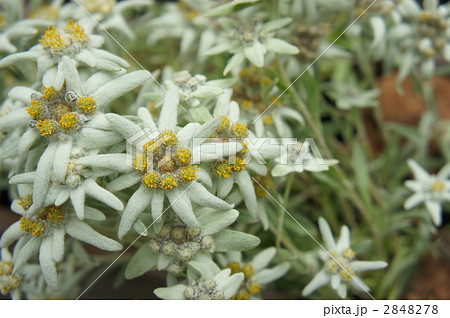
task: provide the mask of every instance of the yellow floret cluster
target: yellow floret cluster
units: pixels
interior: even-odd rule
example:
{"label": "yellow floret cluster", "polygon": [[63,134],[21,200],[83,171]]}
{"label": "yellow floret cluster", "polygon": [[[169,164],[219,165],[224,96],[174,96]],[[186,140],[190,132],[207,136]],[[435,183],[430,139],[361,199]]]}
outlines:
{"label": "yellow floret cluster", "polygon": [[62,207],[58,207],[54,205],[49,205],[51,206],[44,207],[38,214],[38,219],[45,221],[49,224],[53,226],[61,224],[63,222],[65,214],[64,210]]}
{"label": "yellow floret cluster", "polygon": [[79,130],[88,117],[85,115],[92,115],[96,110],[96,102],[92,97],[84,96],[79,97],[72,93],[77,98],[67,101],[65,97],[67,92],[64,84],[62,90],[57,90],[51,86],[43,86],[42,94],[33,95],[29,105],[26,110],[34,124],[30,127],[35,127],[43,137],[51,137],[61,132],[66,134],[70,133],[74,133]]}
{"label": "yellow floret cluster", "polygon": [[44,34],[39,41],[42,47],[48,50],[52,54],[59,55],[57,54],[77,53],[81,48],[84,45],[88,42],[88,37],[84,30],[78,23],[72,20],[68,20],[64,30],[61,31],[54,26],[48,27]]}
{"label": "yellow floret cluster", "polygon": [[58,226],[64,221],[65,215],[65,211],[63,207],[58,207],[54,205],[50,205],[41,209],[37,214],[38,215],[34,218],[21,217],[20,222],[21,231],[27,232],[34,236],[40,237],[45,235],[50,227]]}
{"label": "yellow floret cluster", "polygon": [[21,232],[22,231],[24,231],[29,233],[34,236],[41,237],[39,236],[44,236],[46,233],[46,228],[44,223],[40,220],[33,220],[23,217],[22,217],[20,221]]}
{"label": "yellow floret cluster", "polygon": [[19,286],[19,280],[13,273],[13,266],[11,262],[0,261],[0,293],[3,295],[7,295],[8,292],[13,289]]}
{"label": "yellow floret cluster", "polygon": [[173,189],[181,183],[188,183],[196,179],[198,170],[197,166],[191,165],[192,157],[192,153],[190,149],[178,145],[178,138],[173,130],[165,130],[158,135],[155,139],[151,140],[144,144],[141,154],[137,154],[134,159],[133,164],[134,169],[142,174],[142,183],[150,189],[154,189],[161,188],[167,190]]}
{"label": "yellow floret cluster", "polygon": [[92,114],[96,109],[96,101],[91,97],[85,96],[81,96],[83,97],[78,98],[77,102],[77,106],[80,111],[85,114]]}
{"label": "yellow floret cluster", "polygon": [[26,196],[17,198],[19,199],[18,203],[24,210],[28,210],[28,209],[32,204],[32,196],[31,194]]}
{"label": "yellow floret cluster", "polygon": [[238,138],[244,138],[248,137],[248,135],[247,124],[242,124],[238,122],[238,123],[235,124],[230,127],[232,128],[230,128],[232,136]]}
{"label": "yellow floret cluster", "polygon": [[46,120],[39,120],[39,122],[37,124],[37,129],[40,131],[41,135],[42,136],[47,137],[51,136],[57,132],[58,130],[58,124],[56,121],[52,120],[44,119]]}
{"label": "yellow floret cluster", "polygon": [[45,113],[45,107],[41,101],[37,100],[32,100],[30,101],[30,105],[27,109],[26,107],[27,114],[28,113],[32,119],[37,120],[38,120],[44,117]]}
{"label": "yellow floret cluster", "polygon": [[68,132],[72,131],[76,129],[78,124],[78,118],[76,113],[72,112],[68,113],[67,113],[61,116],[61,118],[59,121],[59,125],[62,131]]}
{"label": "yellow floret cluster", "polygon": [[255,270],[253,266],[249,264],[245,264],[242,266],[237,262],[231,262],[226,266],[231,269],[231,274],[242,273],[244,274],[244,280],[241,285],[237,293],[231,298],[234,300],[248,300],[252,294],[258,293],[261,289],[261,285],[252,279],[255,273]]}
{"label": "yellow floret cluster", "polygon": [[229,178],[233,172],[240,172],[246,169],[246,165],[247,165],[245,158],[244,158],[240,155],[233,158],[234,159],[234,163],[230,163],[226,161],[221,161],[215,164],[214,171],[217,177],[222,178]]}

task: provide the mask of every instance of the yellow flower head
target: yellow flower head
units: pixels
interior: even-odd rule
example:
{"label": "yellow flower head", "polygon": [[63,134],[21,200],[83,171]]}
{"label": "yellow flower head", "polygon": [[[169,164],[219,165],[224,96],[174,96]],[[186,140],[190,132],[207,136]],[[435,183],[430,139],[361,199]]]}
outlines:
{"label": "yellow flower head", "polygon": [[27,108],[26,109],[27,113],[29,114],[31,118],[35,120],[42,119],[45,113],[45,107],[41,101],[37,100],[31,100],[30,102],[30,106]]}
{"label": "yellow flower head", "polygon": [[19,199],[18,204],[26,211],[32,204],[32,196],[31,194],[24,197],[19,197]]}
{"label": "yellow flower head", "polygon": [[246,169],[246,166],[247,164],[244,158],[238,157],[235,158],[235,163],[231,165],[231,169],[235,172],[239,172]]}
{"label": "yellow flower head", "polygon": [[59,127],[58,123],[56,121],[52,120],[44,119],[46,120],[39,120],[39,122],[37,124],[37,129],[40,131],[41,135],[41,136],[48,137],[52,136],[52,135],[58,131],[58,127]]}
{"label": "yellow flower head", "polygon": [[354,251],[350,248],[346,248],[343,252],[344,253],[342,253],[344,257],[348,259],[352,259],[356,256],[356,252]]}
{"label": "yellow flower head", "polygon": [[63,209],[63,208],[55,206],[56,205],[52,205],[45,207],[39,211],[37,218],[44,221],[53,226],[61,224],[64,219],[65,213]]}
{"label": "yellow flower head", "polygon": [[69,112],[71,113],[67,113],[61,116],[61,119],[59,120],[59,124],[62,130],[67,132],[68,131],[73,131],[77,129],[79,123],[77,115],[75,112]]}
{"label": "yellow flower head", "polygon": [[80,111],[85,114],[92,114],[96,109],[96,101],[91,97],[85,96],[81,96],[81,97],[77,99],[77,106]]}
{"label": "yellow flower head", "polygon": [[235,274],[241,272],[241,267],[239,263],[237,262],[232,262],[228,264],[227,267],[231,270],[231,274]]}
{"label": "yellow flower head", "polygon": [[247,124],[244,124],[244,125],[238,122],[238,123],[235,124],[231,126],[231,132],[234,137],[239,138],[246,138],[248,135]]}
{"label": "yellow flower head", "polygon": [[172,129],[168,131],[164,131],[159,134],[158,138],[158,142],[160,145],[167,146],[173,146],[177,145],[178,141],[178,138]]}
{"label": "yellow flower head", "polygon": [[149,188],[153,188],[153,189],[158,187],[161,181],[158,175],[155,171],[148,171],[144,176],[142,180],[144,184],[145,185]]}
{"label": "yellow flower head", "polygon": [[438,180],[434,182],[431,187],[432,191],[436,192],[440,192],[440,191],[444,190],[445,186],[443,182],[439,180]]}
{"label": "yellow flower head", "polygon": [[225,161],[222,161],[217,163],[214,169],[215,174],[220,178],[229,178],[231,175],[232,170],[232,166],[230,165]]}
{"label": "yellow flower head", "polygon": [[275,96],[271,98],[271,104],[274,106],[278,107],[282,106],[282,103],[280,98],[279,97],[275,97]]}
{"label": "yellow flower head", "polygon": [[273,124],[273,120],[271,116],[270,115],[266,115],[263,117],[263,121],[266,126],[272,125]]}
{"label": "yellow flower head", "polygon": [[190,182],[190,181],[194,180],[198,177],[196,173],[198,171],[198,167],[196,166],[184,166],[186,167],[181,167],[178,171],[179,177],[181,182],[186,183]]}
{"label": "yellow flower head", "polygon": [[250,297],[250,293],[245,289],[240,289],[235,296],[232,297],[233,300],[248,300]]}
{"label": "yellow flower head", "polygon": [[55,54],[59,54],[64,53],[66,49],[73,47],[79,50],[81,46],[71,46],[76,43],[84,45],[88,42],[88,37],[84,30],[78,23],[72,20],[68,20],[68,22],[65,27],[63,31],[58,30],[53,26],[48,28],[40,39],[40,43],[43,48],[50,50],[50,53]]}
{"label": "yellow flower head", "polygon": [[247,285],[247,290],[252,294],[258,293],[261,289],[262,286],[255,281],[250,281]]}
{"label": "yellow flower head", "polygon": [[340,271],[340,276],[342,281],[347,282],[351,281],[354,274],[354,272],[349,268],[344,269],[346,270],[342,269]]}
{"label": "yellow flower head", "polygon": [[8,262],[0,261],[0,275],[4,275],[12,273],[13,267],[11,263],[12,262]]}
{"label": "yellow flower head", "polygon": [[219,126],[217,127],[216,132],[219,133],[225,132],[229,127],[230,123],[230,121],[226,116],[222,115],[219,116],[222,117],[222,120]]}
{"label": "yellow flower head", "polygon": [[244,99],[241,103],[241,106],[244,110],[249,111],[253,105],[253,102],[252,101],[248,99]]}
{"label": "yellow flower head", "polygon": [[59,30],[57,30],[53,25],[46,30],[44,34],[39,41],[42,47],[45,48],[51,49],[53,51],[58,52],[62,51],[65,47],[65,43],[61,36],[61,34]]}
{"label": "yellow flower head", "polygon": [[141,173],[145,173],[147,169],[147,163],[146,156],[141,154],[137,154],[135,158],[135,160],[133,160],[133,166],[137,171]]}
{"label": "yellow flower head", "polygon": [[58,93],[59,92],[55,90],[53,86],[48,86],[50,87],[43,86],[43,94],[42,98],[44,98],[46,100],[51,100],[57,97]]}
{"label": "yellow flower head", "polygon": [[161,178],[161,186],[162,188],[167,190],[172,189],[178,186],[178,183],[176,177],[171,173],[165,173]]}
{"label": "yellow flower head", "polygon": [[255,271],[252,265],[247,264],[242,267],[242,272],[243,272],[246,279],[252,278],[255,272]]}
{"label": "yellow flower head", "polygon": [[20,281],[19,280],[15,275],[12,274],[8,274],[3,276],[1,281],[0,282],[0,292],[1,294],[6,296],[10,290],[14,289],[14,288],[18,287]]}
{"label": "yellow flower head", "polygon": [[20,220],[21,231],[24,231],[29,233],[34,236],[40,237],[45,235],[46,233],[46,228],[44,223],[40,220],[35,221],[24,217],[23,216]]}
{"label": "yellow flower head", "polygon": [[66,25],[64,31],[72,35],[74,40],[83,43],[87,42],[88,38],[88,37],[85,33],[83,28],[79,25],[77,21],[75,22],[72,20],[68,20]]}
{"label": "yellow flower head", "polygon": [[157,156],[161,154],[162,150],[158,142],[154,140],[151,140],[145,144],[143,148],[147,155],[148,156],[153,157]]}
{"label": "yellow flower head", "polygon": [[192,155],[190,149],[183,147],[178,147],[175,152],[176,161],[178,165],[186,165],[190,164]]}

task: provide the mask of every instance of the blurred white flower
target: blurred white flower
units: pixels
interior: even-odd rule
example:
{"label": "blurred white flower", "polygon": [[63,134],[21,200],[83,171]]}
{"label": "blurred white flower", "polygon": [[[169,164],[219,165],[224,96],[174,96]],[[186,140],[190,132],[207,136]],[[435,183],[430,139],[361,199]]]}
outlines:
{"label": "blurred white flower", "polygon": [[[118,251],[122,249],[122,245],[115,241],[97,232],[85,222],[79,220],[71,208],[65,205],[58,207],[54,205],[45,206],[33,216],[27,215],[28,209],[32,203],[32,199],[30,194],[12,202],[12,210],[22,216],[20,220],[12,224],[3,234],[0,240],[0,248],[7,248],[13,243],[17,241],[15,248],[17,255],[14,262],[14,272],[26,264],[28,260],[39,253],[39,262],[43,276],[48,286],[52,289],[57,289],[57,273],[56,264],[63,260],[65,248],[65,235],[68,234],[73,238],[87,243],[107,251]],[[99,211],[95,209],[84,207],[89,212],[86,216],[96,220],[103,220],[107,218]]]}
{"label": "blurred white flower", "polygon": [[231,275],[231,269],[225,269],[219,272],[216,268],[214,276],[191,280],[189,283],[183,284],[179,284],[169,287],[156,289],[154,292],[158,298],[174,300],[222,300],[229,299],[236,293],[244,278],[244,274],[240,273]]}
{"label": "blurred white flower", "polygon": [[[320,155],[320,153],[316,153],[318,150],[314,144],[307,140],[305,142],[301,143],[291,138],[291,142],[295,142],[295,144],[291,143],[285,145],[286,155],[275,159],[276,164],[271,171],[272,176],[277,177],[281,177],[293,172],[300,173],[304,171],[317,172],[325,171],[329,170],[329,167],[338,164],[337,159],[323,159]],[[285,143],[290,142],[284,139]]]}
{"label": "blurred white flower", "polygon": [[225,68],[223,74],[225,75],[247,59],[253,64],[260,68],[264,66],[264,58],[267,52],[273,52],[283,54],[296,54],[300,51],[294,46],[285,41],[275,37],[275,32],[292,22],[292,18],[283,18],[263,23],[259,20],[255,20],[252,16],[252,11],[241,10],[235,19],[224,17],[218,20],[224,30],[223,34],[217,40],[218,44],[205,52],[204,55],[216,55],[224,52],[228,52],[233,54]]}
{"label": "blurred white flower", "polygon": [[39,79],[43,76],[57,64],[57,73],[56,77],[62,79],[57,82],[61,85],[56,85],[55,89],[60,91],[64,79],[68,81],[75,77],[79,76],[77,68],[80,63],[97,69],[111,71],[119,71],[129,66],[128,62],[120,57],[98,48],[103,44],[104,40],[103,36],[86,33],[83,27],[77,21],[69,20],[64,27],[49,27],[42,36],[39,44],[35,45],[27,51],[12,54],[0,60],[0,68],[7,67],[19,62],[30,61],[36,61],[38,70],[37,75]]}
{"label": "blurred white flower", "polygon": [[319,288],[330,283],[332,288],[336,291],[341,298],[345,298],[347,294],[347,285],[364,292],[369,292],[370,289],[355,273],[385,268],[388,264],[383,261],[361,261],[355,260],[356,253],[350,248],[350,229],[346,226],[342,226],[340,236],[336,243],[329,226],[325,219],[319,218],[319,229],[327,251],[319,250],[319,255],[324,263],[323,269],[318,272],[307,286],[302,291],[302,296],[307,296]]}
{"label": "blurred white flower", "polygon": [[230,269],[232,274],[240,273],[244,273],[244,280],[239,289],[231,299],[240,300],[256,299],[255,294],[259,293],[262,287],[278,279],[286,274],[290,267],[288,263],[283,263],[271,268],[267,268],[276,253],[274,246],[263,250],[254,256],[250,262],[244,262],[242,258],[242,253],[238,252],[229,252],[224,255],[220,254],[217,256],[219,264]]}
{"label": "blurred white flower", "polygon": [[399,85],[413,69],[414,67],[419,66],[421,74],[424,78],[429,78],[435,73],[436,61],[437,57],[442,56],[447,62],[450,61],[450,4],[441,4],[436,0],[424,0],[423,10],[415,0],[402,0],[396,7],[402,18],[402,22],[391,28],[388,35],[392,42],[394,47],[398,47],[403,54],[397,54],[398,60],[400,66],[399,75],[397,81]]}
{"label": "blurred white flower", "polygon": [[442,222],[442,208],[441,204],[445,201],[450,201],[450,182],[449,178],[450,174],[450,164],[445,165],[439,172],[437,175],[431,175],[425,170],[414,160],[408,160],[408,164],[414,175],[415,180],[407,180],[404,185],[409,189],[415,193],[405,201],[404,205],[405,209],[409,210],[424,202],[433,222],[436,226],[440,226]]}

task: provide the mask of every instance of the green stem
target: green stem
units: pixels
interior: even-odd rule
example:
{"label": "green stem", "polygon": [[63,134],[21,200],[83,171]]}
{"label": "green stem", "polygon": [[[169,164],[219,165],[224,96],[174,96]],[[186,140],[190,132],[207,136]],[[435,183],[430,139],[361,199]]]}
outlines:
{"label": "green stem", "polygon": [[292,243],[282,236],[279,236],[277,230],[273,224],[269,224],[269,228],[273,234],[280,238],[280,242],[291,252],[295,255],[298,260],[302,263],[312,272],[316,271],[315,270],[311,265],[304,261],[306,259],[303,255]]}
{"label": "green stem", "polygon": [[434,88],[431,77],[430,79],[426,79],[422,81],[422,92],[425,103],[428,109],[432,111],[436,114],[437,114],[437,106],[434,92]]}
{"label": "green stem", "polygon": [[[285,86],[290,88],[288,90],[305,119],[315,138],[318,142],[322,150],[327,158],[332,158],[332,153],[327,144],[321,132],[313,120],[312,116],[289,80],[280,59],[278,57],[278,64],[281,77],[280,79]],[[340,180],[348,192],[351,201],[354,203],[362,217],[366,223],[375,239],[378,249],[382,252],[382,246],[380,238],[376,230],[373,222],[369,213],[366,209],[363,202],[359,196],[350,180],[346,176],[341,167],[337,166],[333,166]]]}
{"label": "green stem", "polygon": [[[276,245],[277,248],[280,248],[280,243],[283,230],[285,211],[280,205],[279,209],[278,228],[277,230]],[[295,174],[293,173],[292,173],[288,175],[288,179],[286,185],[284,194],[283,199],[283,206],[286,210],[287,208],[287,202],[289,198],[290,192]]]}

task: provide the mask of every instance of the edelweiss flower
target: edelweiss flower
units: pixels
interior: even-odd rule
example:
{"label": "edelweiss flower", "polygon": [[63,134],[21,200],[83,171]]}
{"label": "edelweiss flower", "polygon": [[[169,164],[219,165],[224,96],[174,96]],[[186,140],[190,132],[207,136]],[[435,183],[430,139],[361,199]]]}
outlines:
{"label": "edelweiss flower", "polygon": [[[106,120],[102,120],[101,111],[112,101],[143,83],[150,77],[146,71],[136,71],[115,78],[107,74],[97,73],[86,79],[81,79],[77,76],[67,81],[58,77],[58,72],[54,69],[49,71],[43,81],[43,93],[27,87],[16,86],[9,93],[9,97],[16,102],[11,111],[0,117],[0,132],[18,129],[29,126],[28,130],[21,137],[21,144],[14,156],[19,155],[23,160],[33,144],[42,136],[50,141],[58,137],[63,140],[74,134],[86,125],[91,129],[96,127],[104,130]],[[56,90],[56,86],[62,86],[60,90]],[[87,136],[88,141],[92,141],[91,136]],[[104,137],[99,130],[99,137]],[[87,125],[88,121],[92,121],[91,125]],[[62,79],[62,84],[58,82]]]}
{"label": "edelweiss flower", "polygon": [[425,78],[429,78],[434,74],[435,68],[435,61],[438,56],[442,56],[446,61],[450,61],[450,11],[447,3],[440,5],[438,0],[425,0],[422,9],[416,1],[410,0],[403,0],[397,5],[397,9],[400,13],[403,21],[395,27],[391,28],[389,35],[394,42],[393,46],[399,46],[404,53],[401,55],[399,75],[397,82],[401,83],[417,64],[419,65],[422,74]]}
{"label": "edelweiss flower", "polygon": [[222,88],[215,85],[215,81],[208,81],[204,75],[198,74],[193,76],[187,71],[180,71],[182,72],[175,73],[173,77],[173,81],[165,81],[165,84],[169,87],[176,86],[179,90],[179,94],[180,102],[188,106],[193,107],[200,105],[200,100],[205,98],[216,97],[223,94],[224,90]]}
{"label": "edelweiss flower", "polygon": [[[15,200],[12,204],[11,209],[23,217],[20,220],[11,225],[3,234],[0,240],[0,248],[6,248],[16,241],[17,256],[14,263],[14,271],[21,268],[29,259],[39,252],[39,261],[45,281],[50,288],[57,289],[57,275],[56,264],[62,261],[64,254],[65,245],[64,240],[66,233],[76,240],[79,240],[107,251],[118,251],[122,249],[121,244],[97,232],[86,223],[79,220],[73,212],[71,208],[65,205],[58,207],[54,205],[45,206],[35,216],[28,216],[27,211],[31,203],[31,195],[23,198]],[[89,212],[93,219],[101,220],[106,218],[100,211],[90,208],[85,207]]]}
{"label": "edelweiss flower", "polygon": [[421,203],[424,203],[430,215],[433,222],[436,226],[440,226],[442,222],[442,210],[441,203],[445,201],[450,201],[450,182],[449,178],[450,174],[450,164],[445,165],[439,172],[437,175],[431,175],[425,170],[413,159],[408,160],[408,164],[413,173],[416,180],[409,180],[404,183],[406,187],[415,193],[406,200],[404,204],[405,209],[409,210],[415,207]]}
{"label": "edelweiss flower", "polygon": [[[140,186],[128,201],[119,226],[119,237],[123,237],[127,233],[142,211],[150,205],[154,220],[158,220],[163,211],[165,196],[170,200],[171,207],[182,221],[191,228],[199,226],[194,214],[191,202],[199,205],[221,210],[227,210],[233,207],[210,193],[206,187],[211,187],[211,178],[197,164],[207,160],[214,160],[230,155],[226,152],[240,150],[227,144],[193,145],[193,139],[211,135],[219,124],[221,120],[213,120],[203,125],[192,123],[177,132],[178,89],[172,88],[166,95],[158,121],[156,125],[147,109],[141,107],[138,112],[143,129],[132,121],[115,114],[105,115],[111,124],[133,147],[129,154],[110,154],[87,157],[77,162],[96,167],[114,167],[123,172],[128,169],[128,173],[121,176],[108,185],[108,190],[117,191],[129,187],[141,182]],[[128,156],[133,156],[133,162],[127,163]],[[195,162],[193,154],[200,154]],[[197,182],[197,177],[203,183]],[[207,152],[213,150],[213,153]]]}
{"label": "edelweiss flower", "polygon": [[227,197],[233,187],[235,182],[238,186],[248,210],[253,217],[257,217],[257,201],[252,179],[248,170],[260,175],[267,175],[267,169],[264,159],[270,159],[279,155],[279,145],[270,144],[270,140],[266,139],[258,139],[247,129],[247,125],[239,122],[239,105],[234,101],[230,101],[231,91],[228,91],[217,99],[216,106],[212,115],[223,120],[212,136],[214,140],[227,140],[231,139],[238,140],[244,147],[233,156],[227,160],[223,160],[216,162],[213,168],[214,173],[218,179],[217,188],[217,195],[221,198]]}
{"label": "edelweiss flower", "polygon": [[[122,211],[124,207],[121,201],[114,195],[96,183],[96,179],[111,174],[111,170],[101,169],[94,170],[90,168],[78,163],[78,159],[81,159],[87,155],[83,149],[76,147],[72,147],[72,139],[62,143],[56,148],[49,146],[48,148],[55,149],[55,159],[58,154],[58,159],[51,166],[51,177],[47,192],[43,187],[41,192],[41,182],[36,179],[37,172],[29,172],[13,176],[10,180],[10,184],[33,184],[35,191],[33,198],[41,202],[41,197],[44,197],[43,205],[53,204],[60,207],[70,199],[71,203],[76,214],[80,219],[84,219],[85,215],[85,199],[86,195],[94,198],[116,210]],[[40,205],[32,205],[28,211],[28,215],[33,215],[40,207]],[[98,149],[89,153],[97,153]]]}
{"label": "edelweiss flower", "polygon": [[[90,32],[97,27],[99,22],[102,25],[99,31],[103,31],[103,28],[107,30],[115,30],[122,33],[132,40],[136,38],[124,15],[125,14],[133,9],[137,9],[150,6],[152,4],[152,0],[125,0],[120,1],[114,0],[80,0],[76,1],[72,0],[72,3],[69,3],[63,6],[60,11],[60,16],[64,18],[75,18]],[[87,15],[86,9],[89,13]]]}
{"label": "edelweiss flower", "polygon": [[[95,149],[105,145],[112,145],[118,142],[117,134],[110,130],[109,123],[102,114],[98,115],[94,113],[104,108],[108,103],[132,89],[142,84],[150,76],[144,71],[136,71],[111,80],[109,76],[95,74],[86,81],[86,86],[79,84],[80,79],[69,82],[75,91],[57,91],[52,87],[48,85],[43,95],[31,89],[22,87],[16,87],[10,92],[10,96],[30,105],[28,108],[20,108],[8,113],[0,118],[0,131],[14,130],[38,119],[37,123],[31,125],[21,138],[16,148],[18,158],[17,169],[23,169],[22,164],[27,160],[29,153],[33,151],[33,163],[38,165],[29,167],[25,174],[17,177],[14,183],[25,183],[34,182],[33,205],[30,209],[32,214],[36,212],[41,208],[50,186],[53,167],[57,171],[56,175],[59,183],[66,183],[67,166],[73,147],[79,137],[82,144],[87,148],[91,147]],[[97,192],[94,197],[101,198],[105,191],[98,192],[99,188],[92,179],[88,178],[82,184],[82,188],[78,187],[70,194],[77,197],[78,204],[86,192],[91,193]],[[48,139],[48,145],[44,150],[31,148],[41,138]],[[119,208],[119,202],[112,200],[110,195],[108,201],[113,204],[115,208]],[[49,82],[54,83],[56,77],[49,76]],[[82,212],[77,207],[76,212],[82,217]],[[85,122],[92,117],[89,127]],[[87,91],[88,95],[80,94]],[[56,71],[48,73],[55,75]]]}
{"label": "edelweiss flower", "polygon": [[[276,82],[264,75],[261,79],[257,68],[253,66],[251,67],[242,69],[239,74],[239,82],[234,87],[234,95],[241,108],[240,120],[246,124],[254,124],[256,136],[259,137],[267,136],[274,137],[292,137],[292,130],[288,122],[291,121],[302,126],[304,125],[304,120],[300,113],[290,107],[283,105],[281,98],[276,99],[281,93],[276,86]],[[231,97],[231,92],[228,92],[227,99],[223,98],[220,102],[228,102]]]}
{"label": "edelweiss flower", "polygon": [[58,91],[62,88],[63,82],[79,76],[76,68],[80,63],[92,67],[102,70],[113,71],[119,71],[129,66],[125,60],[104,50],[98,49],[104,42],[103,36],[86,34],[82,26],[72,20],[69,20],[64,28],[49,27],[42,37],[39,44],[29,49],[28,51],[12,54],[0,60],[0,68],[9,66],[22,61],[37,61],[38,72],[37,76],[39,79],[56,64],[57,68],[56,78],[59,79],[55,88]]}
{"label": "edelweiss flower", "polygon": [[237,300],[242,300],[255,299],[254,294],[258,293],[264,285],[276,280],[285,275],[289,268],[290,267],[288,263],[283,263],[269,269],[266,268],[275,255],[277,250],[273,247],[263,250],[253,257],[252,261],[248,262],[243,262],[242,257],[242,253],[238,252],[230,252],[225,255],[219,254],[218,256],[218,260],[221,266],[231,269],[231,274],[244,273],[244,280],[236,294],[231,298]]}
{"label": "edelweiss flower", "polygon": [[367,293],[370,289],[356,274],[358,272],[381,269],[389,265],[383,261],[359,261],[355,260],[356,253],[350,247],[350,229],[346,226],[342,226],[340,236],[337,242],[334,240],[333,235],[329,226],[325,219],[319,218],[319,227],[321,235],[325,244],[327,251],[319,250],[319,255],[324,263],[323,269],[318,272],[307,286],[302,291],[302,296],[307,296],[319,288],[330,283],[332,288],[336,291],[341,298],[345,298],[347,294],[347,285],[349,284],[354,288]]}
{"label": "edelweiss flower", "polygon": [[185,265],[189,266],[202,263],[205,258],[209,258],[211,253],[225,251],[248,250],[258,245],[260,241],[257,237],[245,233],[224,229],[235,221],[239,214],[236,210],[220,211],[207,208],[202,208],[195,211],[200,227],[196,228],[189,227],[171,214],[167,216],[164,224],[157,230],[152,231],[150,240],[141,247],[132,258],[126,269],[125,275],[128,280],[142,275],[146,272],[153,269],[166,270],[173,274],[178,275],[185,269]]}
{"label": "edelweiss flower", "polygon": [[[329,170],[329,167],[338,163],[338,161],[334,159],[323,159],[317,156],[317,154],[314,148],[316,144],[311,144],[307,141],[300,143],[296,140],[292,139],[293,144],[286,144],[287,151],[286,155],[274,160],[278,163],[273,168],[271,172],[272,176],[277,177],[281,177],[293,172],[297,172],[300,173],[304,171],[318,172]],[[314,155],[310,153],[310,146],[311,147]]]}
{"label": "edelweiss flower", "polygon": [[157,83],[149,81],[143,85],[134,103],[129,108],[130,113],[135,113],[136,109],[146,104],[152,114],[157,114],[163,102],[167,90],[173,87],[177,88],[179,96],[179,101],[183,111],[180,120],[185,120],[189,122],[196,121],[203,123],[212,119],[208,110],[216,100],[216,97],[224,93],[224,89],[229,87],[236,81],[233,78],[209,80],[202,74],[192,75],[187,71],[174,72],[173,68],[169,67],[164,67],[161,72],[160,82],[165,84],[162,86]]}
{"label": "edelweiss flower", "polygon": [[179,284],[169,287],[163,288],[159,288],[154,291],[155,295],[162,299],[177,300],[221,300],[230,299],[237,291],[244,278],[244,274],[240,273],[231,275],[231,269],[225,269],[221,271],[217,268],[211,276],[193,280],[185,284]]}
{"label": "edelweiss flower", "polygon": [[161,14],[149,20],[147,27],[150,31],[147,39],[147,43],[153,46],[162,40],[167,39],[180,39],[180,55],[190,54],[196,50],[197,59],[201,59],[200,55],[209,48],[214,42],[215,35],[211,27],[212,21],[205,17],[204,13],[214,4],[213,1],[205,0],[198,0],[194,1],[182,0],[175,3],[164,3]]}
{"label": "edelweiss flower", "polygon": [[17,51],[17,47],[13,44],[15,40],[22,39],[27,36],[33,35],[38,33],[38,28],[45,27],[53,23],[50,21],[38,19],[31,19],[21,20],[16,22],[10,23],[7,22],[8,17],[4,16],[0,13],[0,52],[13,53]]}
{"label": "edelweiss flower", "polygon": [[356,78],[350,78],[344,81],[340,80],[333,81],[330,85],[330,89],[328,91],[328,95],[335,100],[336,106],[340,109],[344,110],[348,110],[354,107],[361,107],[359,108],[368,107],[375,107],[379,106],[378,97],[380,93],[379,89],[369,89],[363,90],[358,84]]}
{"label": "edelweiss flower", "polygon": [[5,296],[8,294],[11,294],[12,299],[20,299],[21,291],[17,288],[20,283],[20,277],[17,273],[13,273],[13,268],[14,268],[12,255],[7,249],[1,248],[0,267],[0,293]]}
{"label": "edelweiss flower", "polygon": [[219,22],[225,31],[222,37],[218,39],[219,44],[206,51],[203,55],[215,55],[225,52],[229,52],[233,54],[225,68],[223,74],[226,75],[231,70],[242,63],[247,58],[251,63],[260,68],[264,66],[264,57],[268,51],[283,54],[296,54],[300,51],[296,47],[280,39],[274,37],[275,31],[280,29],[292,22],[292,18],[282,18],[264,23],[252,17],[253,11],[249,10],[241,10],[236,19],[228,18],[220,18]]}

